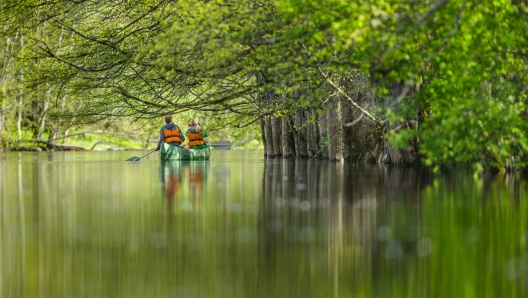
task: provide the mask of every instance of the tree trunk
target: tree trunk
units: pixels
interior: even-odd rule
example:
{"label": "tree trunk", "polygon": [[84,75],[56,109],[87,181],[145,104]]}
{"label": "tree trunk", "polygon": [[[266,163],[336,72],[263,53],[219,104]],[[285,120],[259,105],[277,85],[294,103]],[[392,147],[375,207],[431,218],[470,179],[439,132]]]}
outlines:
{"label": "tree trunk", "polygon": [[[23,107],[22,100],[22,96],[23,95],[19,94],[17,100],[17,128],[18,140],[22,139],[22,131],[21,127],[22,121],[22,112]],[[22,92],[21,90],[20,93]]]}
{"label": "tree trunk", "polygon": [[[48,141],[51,143],[53,143],[53,140],[60,135],[61,131],[61,128],[58,128],[54,126],[50,128],[50,132],[48,136]],[[149,141],[149,140],[147,137],[147,145]]]}
{"label": "tree trunk", "polygon": [[343,129],[341,105],[342,105],[341,101],[339,97],[330,100],[328,104],[327,113],[328,144],[329,160],[337,162],[344,162],[343,153]]}
{"label": "tree trunk", "polygon": [[309,158],[308,152],[307,145],[308,147],[307,141],[307,137],[306,132],[307,130],[305,126],[306,122],[305,114],[304,110],[300,109],[296,113],[294,122],[295,124],[295,131],[297,135],[296,142],[296,150],[298,158]]}
{"label": "tree trunk", "polygon": [[273,135],[272,136],[273,143],[274,157],[278,158],[282,157],[282,146],[281,142],[282,134],[282,124],[281,120],[276,118],[277,117],[271,117],[271,123]]}
{"label": "tree trunk", "polygon": [[[266,143],[265,126],[265,120],[261,116],[260,121],[261,137],[264,149],[264,158],[267,158]],[[68,131],[68,129],[66,132],[67,135]]]}
{"label": "tree trunk", "polygon": [[37,139],[41,139],[41,137],[44,131],[47,114],[47,113],[49,107],[49,103],[51,95],[51,87],[49,87],[45,95],[44,104],[42,110],[40,114],[39,125],[37,137]]}
{"label": "tree trunk", "polygon": [[308,115],[307,130],[307,144],[308,154],[310,158],[317,158],[320,153],[320,145],[319,147],[320,142],[319,131],[317,125],[317,113],[312,109],[306,112]]}
{"label": "tree trunk", "polygon": [[281,140],[282,146],[282,156],[283,158],[288,159],[295,158],[295,151],[294,138],[291,125],[290,124],[291,121],[289,117],[283,117],[281,121],[282,121],[282,142]]}
{"label": "tree trunk", "polygon": [[[64,134],[64,137],[68,136],[69,134],[70,128],[67,128]],[[63,139],[62,140],[61,144],[64,144],[64,142],[66,138],[61,138]],[[262,133],[263,135],[263,130]]]}
{"label": "tree trunk", "polygon": [[[20,89],[17,97],[17,122],[17,126],[18,140],[22,139],[22,131],[21,126],[22,122],[23,102],[23,93],[22,89]],[[20,46],[21,50],[24,46],[24,43],[23,36],[21,36],[20,39]],[[22,74],[19,82],[17,82],[20,86],[24,80],[23,68],[22,70]],[[18,31],[17,34],[18,36]]]}
{"label": "tree trunk", "polygon": [[265,128],[265,134],[266,144],[265,142],[266,157],[271,159],[275,157],[274,152],[275,152],[273,144],[273,132],[272,128],[271,117],[270,116],[266,116],[265,118],[264,116]]}
{"label": "tree trunk", "polygon": [[4,59],[3,66],[1,70],[0,85],[2,88],[3,97],[2,100],[2,104],[0,108],[0,152],[3,151],[4,142],[3,139],[3,135],[5,127],[6,101],[7,103],[7,92],[8,70],[12,56],[12,52],[9,54],[9,49],[13,50],[13,46],[9,47],[9,38],[7,38],[7,44],[4,55]]}
{"label": "tree trunk", "polygon": [[3,138],[4,130],[5,115],[7,96],[6,87],[7,86],[3,85],[3,96],[2,105],[0,109],[0,152],[3,152],[4,142]]}
{"label": "tree trunk", "polygon": [[328,149],[328,140],[327,121],[327,117],[326,113],[322,114],[318,114],[318,126],[320,138],[320,141],[321,155],[323,159],[327,159],[329,158]]}
{"label": "tree trunk", "polygon": [[[361,142],[367,141],[359,137],[357,132],[360,125],[355,125],[351,127],[343,127],[343,154],[344,159],[351,162],[355,162],[361,157],[361,153],[359,149]],[[342,120],[343,124],[349,123],[353,122],[354,118],[354,107],[346,102],[342,102]],[[357,98],[353,97],[357,103]]]}

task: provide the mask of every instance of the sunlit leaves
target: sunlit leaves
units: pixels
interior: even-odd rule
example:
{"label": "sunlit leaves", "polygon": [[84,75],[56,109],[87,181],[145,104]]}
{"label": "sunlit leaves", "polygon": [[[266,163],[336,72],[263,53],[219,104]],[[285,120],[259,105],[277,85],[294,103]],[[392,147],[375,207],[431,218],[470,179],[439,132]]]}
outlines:
{"label": "sunlit leaves", "polygon": [[[4,2],[12,9],[21,10],[7,23],[11,34],[16,27],[41,29],[26,33],[35,69],[31,76],[34,81],[57,84],[84,103],[82,114],[125,114],[147,119],[166,112],[224,112],[234,116],[225,121],[250,122],[265,114],[290,115],[300,108],[318,108],[329,95],[320,72],[338,80],[357,72],[370,78],[374,92],[379,103],[377,114],[391,123],[415,121],[418,125],[387,132],[392,144],[403,147],[416,140],[425,164],[474,163],[497,168],[510,167],[512,158],[518,166],[526,166],[526,109],[528,77],[527,70],[527,4],[522,1],[409,1],[387,0],[352,1],[336,0],[287,0],[254,1],[244,0],[209,1],[135,1],[98,3],[61,1],[62,6],[48,5],[34,6],[40,2],[27,0],[16,9],[13,1]],[[276,96],[266,102],[261,98],[268,90]],[[406,94],[399,94],[394,86],[408,89]]]}

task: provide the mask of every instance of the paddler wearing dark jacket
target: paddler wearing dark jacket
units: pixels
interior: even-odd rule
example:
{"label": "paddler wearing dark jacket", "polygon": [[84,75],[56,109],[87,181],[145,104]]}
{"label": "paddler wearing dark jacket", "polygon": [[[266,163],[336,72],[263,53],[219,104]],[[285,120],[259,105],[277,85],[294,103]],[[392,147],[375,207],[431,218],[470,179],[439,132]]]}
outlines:
{"label": "paddler wearing dark jacket", "polygon": [[177,125],[172,122],[172,115],[165,115],[165,124],[160,130],[160,139],[157,148],[154,150],[158,151],[160,148],[162,143],[164,142],[170,145],[179,147],[181,143],[185,141],[185,137],[181,130]]}

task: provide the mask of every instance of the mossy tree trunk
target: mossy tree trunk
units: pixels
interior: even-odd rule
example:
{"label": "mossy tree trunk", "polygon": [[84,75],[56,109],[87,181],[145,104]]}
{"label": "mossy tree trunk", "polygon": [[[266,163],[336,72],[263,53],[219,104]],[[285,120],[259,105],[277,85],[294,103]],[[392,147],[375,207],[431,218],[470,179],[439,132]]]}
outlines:
{"label": "mossy tree trunk", "polygon": [[291,159],[296,157],[294,139],[293,128],[290,122],[292,122],[290,117],[284,117],[281,119],[282,125],[281,138],[282,150],[282,157],[286,159]]}
{"label": "mossy tree trunk", "polygon": [[342,111],[342,103],[340,97],[336,97],[329,100],[328,104],[327,113],[327,120],[328,142],[328,152],[330,161],[340,162],[344,162],[343,153],[343,134]]}
{"label": "mossy tree trunk", "polygon": [[276,118],[277,117],[271,117],[272,137],[273,144],[274,158],[278,158],[282,157],[282,126],[282,122],[281,120]]}
{"label": "mossy tree trunk", "polygon": [[350,105],[343,101],[342,106],[342,111],[343,135],[343,158],[347,161],[351,161],[355,162],[361,157],[361,153],[358,149],[359,145],[364,141],[360,139],[357,133],[357,127],[351,127],[343,126],[347,123],[351,123],[354,119],[354,108]]}
{"label": "mossy tree trunk", "polygon": [[307,130],[307,147],[309,158],[319,158],[321,154],[320,151],[320,138],[317,120],[318,120],[316,112],[314,109],[310,109],[307,113],[308,113],[308,117]]}
{"label": "mossy tree trunk", "polygon": [[266,158],[267,158],[271,159],[275,157],[275,153],[273,141],[273,131],[271,119],[271,116],[265,116],[264,119],[265,136],[266,142],[265,141],[265,146]]}
{"label": "mossy tree trunk", "polygon": [[[356,161],[358,153],[357,144],[362,142],[362,140],[358,139],[356,134],[354,136],[354,127],[348,127],[344,126],[346,123],[350,123],[354,120],[354,116],[355,108],[345,100],[341,100],[341,120],[343,125],[343,159],[347,161]],[[354,89],[354,83],[351,76],[345,76],[338,79],[339,85],[338,83],[339,88],[343,91],[356,102],[358,102],[357,95]]]}
{"label": "mossy tree trunk", "polygon": [[[378,159],[379,153],[384,151],[383,136],[380,122],[374,121],[347,101],[346,100],[343,109],[343,119],[344,127],[345,159],[355,163],[362,161],[372,163],[381,163],[381,159]],[[347,94],[351,97],[353,101],[366,110],[375,105],[375,98],[371,93],[368,77],[361,74],[353,74],[344,84],[347,89]]]}
{"label": "mossy tree trunk", "polygon": [[307,139],[306,129],[305,125],[306,123],[305,110],[299,109],[296,113],[294,117],[294,133],[296,137],[294,138],[295,142],[295,147],[297,155],[297,158],[308,158]]}
{"label": "mossy tree trunk", "polygon": [[321,157],[324,159],[328,159],[329,158],[328,149],[328,138],[327,121],[327,117],[326,113],[322,113],[318,115],[318,122],[319,126],[318,126],[320,138]]}
{"label": "mossy tree trunk", "polygon": [[260,119],[260,123],[261,137],[262,143],[265,150],[264,151],[264,158],[267,158],[267,150],[266,152],[267,144],[265,130],[265,122],[264,117],[261,117]]}

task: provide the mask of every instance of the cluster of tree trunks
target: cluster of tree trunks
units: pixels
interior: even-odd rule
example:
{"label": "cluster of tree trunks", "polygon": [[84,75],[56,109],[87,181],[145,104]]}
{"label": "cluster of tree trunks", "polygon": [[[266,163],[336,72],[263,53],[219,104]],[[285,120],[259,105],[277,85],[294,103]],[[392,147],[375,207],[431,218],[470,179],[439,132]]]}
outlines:
{"label": "cluster of tree trunks", "polygon": [[273,116],[263,116],[262,134],[264,139],[266,158],[303,159],[327,159],[331,161],[352,161],[365,160],[371,162],[381,162],[386,151],[381,127],[377,124],[365,120],[361,120],[350,128],[345,125],[360,117],[346,102],[339,98],[335,98],[328,101],[325,111],[319,112],[313,110],[299,109],[295,115],[278,118]]}
{"label": "cluster of tree trunks", "polygon": [[[404,165],[419,164],[417,141],[405,148],[392,148],[384,137],[385,133],[391,130],[416,129],[418,119],[407,119],[402,123],[391,123],[379,119],[373,120],[366,116],[365,110],[370,107],[390,104],[391,100],[383,101],[374,97],[366,87],[377,82],[369,82],[367,77],[342,77],[338,84],[340,89],[345,90],[346,95],[337,92],[333,93],[329,92],[328,98],[319,109],[315,107],[298,109],[294,114],[277,117],[270,115],[263,116],[261,122],[262,135],[265,147],[265,158],[304,159],[325,159],[335,162],[364,162],[381,164]],[[390,98],[395,99],[402,93],[403,85],[397,82],[388,86]],[[356,104],[360,106],[363,110],[357,108]]]}

